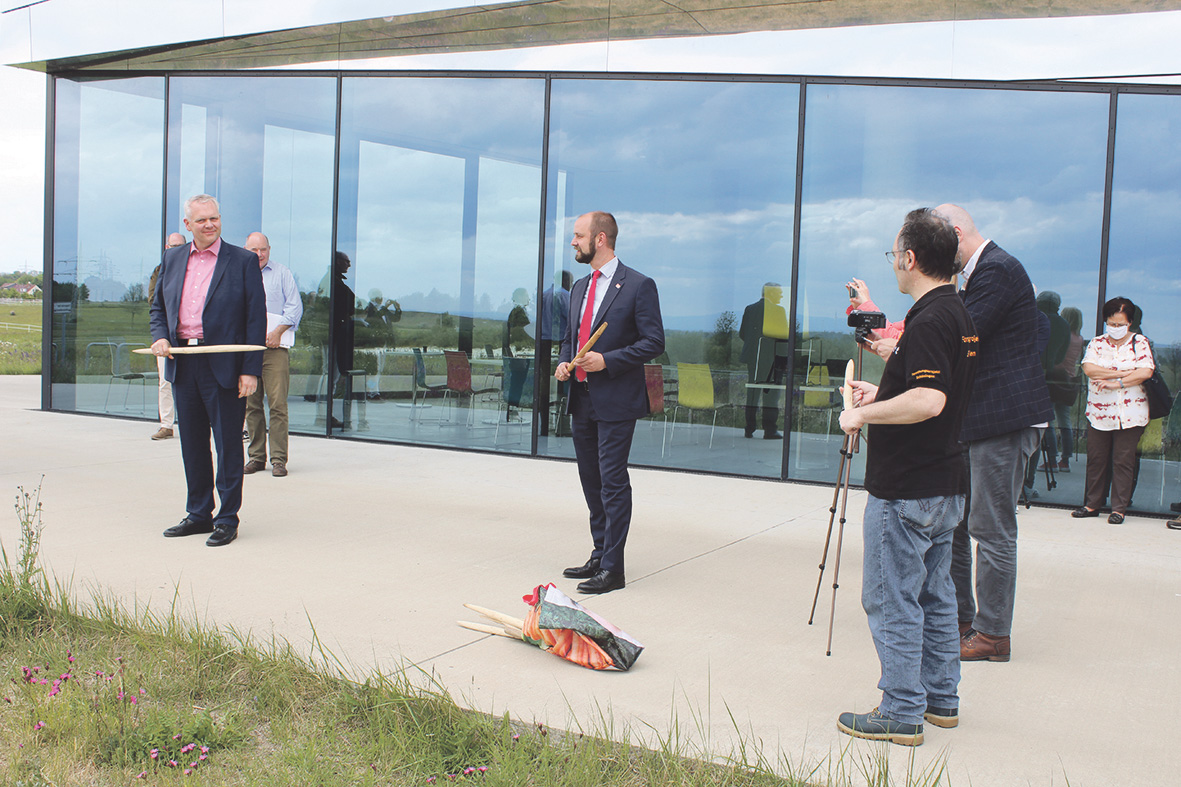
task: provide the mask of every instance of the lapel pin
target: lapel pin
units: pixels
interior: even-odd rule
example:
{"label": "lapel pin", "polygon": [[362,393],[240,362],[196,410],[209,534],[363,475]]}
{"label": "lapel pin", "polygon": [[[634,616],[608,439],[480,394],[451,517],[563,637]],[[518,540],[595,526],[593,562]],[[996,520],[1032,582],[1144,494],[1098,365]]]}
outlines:
{"label": "lapel pin", "polygon": [[616,285],[615,285],[617,289],[622,287],[622,284],[620,283],[616,283]]}

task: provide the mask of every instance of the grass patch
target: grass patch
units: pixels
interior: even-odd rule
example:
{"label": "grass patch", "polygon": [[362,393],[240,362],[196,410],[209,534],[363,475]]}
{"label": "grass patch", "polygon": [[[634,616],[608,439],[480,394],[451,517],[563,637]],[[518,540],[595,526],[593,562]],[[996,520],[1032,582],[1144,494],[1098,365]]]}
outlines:
{"label": "grass patch", "polygon": [[[687,750],[676,718],[652,750],[628,746],[629,733],[604,712],[592,727],[566,732],[463,710],[432,677],[414,669],[351,680],[342,661],[318,646],[310,660],[281,640],[262,642],[180,616],[176,597],[167,614],[127,608],[101,593],[80,608],[70,587],[49,580],[36,561],[42,531],[40,491],[18,490],[16,510],[21,525],[17,554],[11,557],[0,542],[0,693],[0,783],[27,785],[147,784],[274,785],[500,785],[746,787],[853,783],[890,784],[893,776],[884,757],[855,762],[844,753],[823,772],[798,773],[783,761],[769,762],[757,748],[743,744],[729,757],[707,761],[703,752]],[[913,782],[907,769],[906,784],[939,784],[942,774],[922,774]]]}
{"label": "grass patch", "polygon": [[41,370],[42,334],[40,330],[31,331],[20,328],[7,326],[25,325],[39,327],[42,319],[42,301],[21,302],[0,303],[0,325],[0,336],[0,374],[39,374]]}

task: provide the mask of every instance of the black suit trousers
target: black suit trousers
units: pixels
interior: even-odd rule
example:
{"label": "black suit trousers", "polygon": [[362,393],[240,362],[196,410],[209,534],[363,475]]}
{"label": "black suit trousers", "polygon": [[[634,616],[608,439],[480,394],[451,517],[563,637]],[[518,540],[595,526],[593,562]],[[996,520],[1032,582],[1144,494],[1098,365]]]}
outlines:
{"label": "black suit trousers", "polygon": [[[216,527],[237,528],[239,521],[238,513],[241,506],[244,460],[242,436],[245,414],[245,398],[239,398],[237,389],[222,388],[217,382],[204,355],[190,355],[176,357],[176,371],[173,390],[177,414],[179,435],[188,491],[186,508],[190,518],[203,522],[213,521]],[[211,433],[218,456],[216,478],[210,448]],[[215,485],[220,504],[216,520],[213,516]]]}
{"label": "black suit trousers", "polygon": [[[590,527],[593,544],[592,557],[600,559],[600,568],[615,572],[624,573],[624,552],[632,514],[632,489],[627,468],[636,420],[606,421],[598,419],[589,396],[584,395],[571,400],[571,430],[580,479],[590,515]],[[571,379],[570,384],[580,386],[584,384]]]}

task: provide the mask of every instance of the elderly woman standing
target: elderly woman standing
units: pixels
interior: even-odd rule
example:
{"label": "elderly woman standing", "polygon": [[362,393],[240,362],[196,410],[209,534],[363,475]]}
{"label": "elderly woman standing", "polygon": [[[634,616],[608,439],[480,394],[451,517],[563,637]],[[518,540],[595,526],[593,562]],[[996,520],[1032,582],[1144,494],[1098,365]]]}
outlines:
{"label": "elderly woman standing", "polygon": [[1085,503],[1071,514],[1077,518],[1097,516],[1104,502],[1109,481],[1111,489],[1111,513],[1107,522],[1121,525],[1132,491],[1135,450],[1149,420],[1147,397],[1141,384],[1153,374],[1154,366],[1153,355],[1146,337],[1128,331],[1136,308],[1130,300],[1118,296],[1105,303],[1102,312],[1105,324],[1104,334],[1090,341],[1082,359],[1082,370],[1089,380],[1086,414],[1088,421]]}

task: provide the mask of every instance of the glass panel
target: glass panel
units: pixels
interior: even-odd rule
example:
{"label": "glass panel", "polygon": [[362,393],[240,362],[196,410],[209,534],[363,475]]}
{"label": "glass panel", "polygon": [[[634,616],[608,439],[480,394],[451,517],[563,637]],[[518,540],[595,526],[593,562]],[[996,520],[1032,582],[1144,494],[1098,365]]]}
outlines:
{"label": "glass panel", "polygon": [[[782,467],[783,370],[786,362],[799,92],[794,84],[556,80],[552,88],[550,173],[545,278],[548,290],[590,273],[574,261],[570,243],[574,219],[590,210],[606,210],[615,214],[620,227],[617,250],[621,261],[654,279],[659,290],[667,350],[649,370],[654,414],[637,428],[630,459],[635,464],[689,468],[778,478]],[[554,387],[547,367],[542,400],[552,400],[550,432],[538,450],[553,457],[574,455],[564,422],[554,414],[563,395]]]}
{"label": "glass panel", "polygon": [[536,325],[544,85],[541,80],[403,79],[358,78],[344,80],[336,290],[331,371],[335,429],[374,438],[524,453],[531,452]]}
{"label": "glass panel", "polygon": [[156,418],[158,371],[153,358],[132,354],[132,349],[151,345],[147,296],[150,275],[160,259],[163,246],[161,235],[164,110],[164,81],[158,78],[77,82],[64,79],[56,80],[53,269],[53,342],[50,360],[53,408]]}
{"label": "glass panel", "polygon": [[304,313],[289,354],[291,375],[289,399],[289,431],[324,434],[326,426],[325,354],[328,326],[326,289],[332,252],[332,209],[336,107],[336,80],[332,78],[183,77],[170,80],[168,231],[183,231],[183,202],[195,194],[208,192],[220,200],[224,241],[243,247],[250,232],[263,231],[271,245],[270,259],[291,269],[304,301]]}
{"label": "glass panel", "polygon": [[[1173,395],[1181,389],[1181,320],[1178,316],[1177,299],[1181,289],[1181,270],[1176,257],[1181,244],[1181,178],[1181,97],[1173,95],[1123,95],[1119,96],[1106,297],[1128,296],[1142,312],[1140,331],[1152,341],[1155,359]],[[1175,406],[1168,419],[1151,421],[1139,445],[1132,505],[1138,510],[1176,514],[1171,505],[1181,501],[1181,406]],[[1084,310],[1084,336],[1088,337],[1099,332],[1097,313]]]}
{"label": "glass panel", "polygon": [[[1109,101],[1107,95],[836,85],[808,87],[798,309],[801,342],[797,347],[794,381],[797,391],[789,471],[790,477],[835,483],[842,440],[830,400],[847,360],[857,352],[845,312],[850,303],[844,284],[855,277],[867,282],[873,302],[894,322],[903,319],[913,301],[898,292],[896,280],[885,258],[907,211],[951,201],[970,211],[980,231],[1021,260],[1038,291],[1056,291],[1063,307],[1091,308],[1097,291]],[[1081,500],[1083,473],[1057,474],[1053,491],[1043,474],[1032,484],[1043,500],[1072,504]],[[877,383],[884,363],[866,352],[863,377]],[[854,460],[853,481],[863,480],[864,454]]]}

